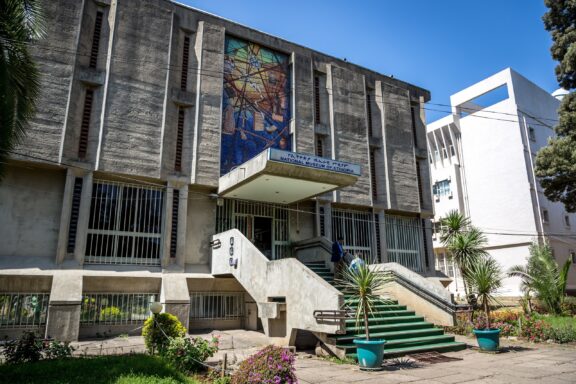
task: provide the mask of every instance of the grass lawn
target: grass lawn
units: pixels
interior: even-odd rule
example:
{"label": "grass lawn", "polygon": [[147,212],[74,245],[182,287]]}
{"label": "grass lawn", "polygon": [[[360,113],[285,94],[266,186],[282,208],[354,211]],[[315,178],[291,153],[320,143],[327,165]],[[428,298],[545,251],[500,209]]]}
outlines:
{"label": "grass lawn", "polygon": [[555,328],[568,326],[571,325],[576,328],[576,318],[569,316],[564,316],[546,315],[548,316],[542,315],[544,316],[540,316],[541,319],[550,325]]}
{"label": "grass lawn", "polygon": [[141,354],[134,355],[114,356],[105,356],[90,358],[72,358],[68,359],[9,365],[8,364],[0,365],[0,383],[44,384],[134,384],[199,384],[200,382],[184,375],[168,365],[158,357]]}

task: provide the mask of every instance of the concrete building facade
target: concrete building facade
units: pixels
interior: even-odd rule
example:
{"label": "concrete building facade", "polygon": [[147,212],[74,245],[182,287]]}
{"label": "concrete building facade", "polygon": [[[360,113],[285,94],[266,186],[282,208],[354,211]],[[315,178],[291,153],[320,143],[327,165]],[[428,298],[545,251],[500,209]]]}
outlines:
{"label": "concrete building facade", "polygon": [[[576,243],[575,214],[567,213],[561,203],[553,203],[546,198],[534,172],[535,154],[554,134],[553,128],[557,121],[558,100],[513,70],[508,68],[451,96],[452,114],[429,124],[427,128],[428,150],[435,209],[433,242],[437,268],[453,279],[449,287],[450,291],[463,295],[463,283],[440,241],[440,219],[452,210],[456,210],[471,218],[472,223],[485,233],[488,243],[486,250],[502,265],[505,271],[511,266],[525,264],[531,242],[547,240],[552,247],[556,259],[561,266],[567,258],[575,259]],[[521,296],[518,278],[507,278],[501,293],[504,296]],[[576,273],[574,265],[570,270],[568,290],[576,290]]]}
{"label": "concrete building facade", "polygon": [[[374,263],[396,262],[423,276],[434,274],[430,219],[433,215],[423,104],[431,98],[426,90],[253,29],[168,0],[45,0],[49,37],[31,47],[43,77],[38,107],[23,144],[12,153],[5,178],[0,184],[0,226],[4,231],[0,244],[0,333],[9,335],[26,328],[39,328],[47,335],[63,340],[130,332],[147,316],[150,301],[159,301],[192,330],[205,327],[263,329],[271,336],[293,343],[298,330],[334,334],[340,326],[320,324],[311,314],[316,309],[339,309],[343,295],[307,272],[300,260],[326,254],[325,243],[343,235],[346,249]],[[313,301],[303,290],[316,292]]]}

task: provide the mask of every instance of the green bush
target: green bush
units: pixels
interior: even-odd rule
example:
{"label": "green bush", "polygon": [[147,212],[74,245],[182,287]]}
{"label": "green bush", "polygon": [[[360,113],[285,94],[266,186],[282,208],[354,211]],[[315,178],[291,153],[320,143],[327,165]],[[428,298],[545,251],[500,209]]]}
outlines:
{"label": "green bush", "polygon": [[158,352],[162,355],[169,343],[169,338],[185,337],[186,333],[186,328],[181,323],[176,316],[168,313],[162,313],[150,317],[146,320],[142,332],[147,350],[151,353]]}
{"label": "green bush", "polygon": [[120,308],[114,306],[110,306],[102,309],[100,312],[99,320],[102,321],[117,321],[123,319],[124,314],[120,309]]}
{"label": "green bush", "polygon": [[563,324],[565,325],[552,326],[546,330],[546,338],[551,340],[557,343],[567,343],[571,342],[576,341],[576,326],[569,324]]}
{"label": "green bush", "polygon": [[203,369],[202,363],[215,354],[218,350],[218,338],[214,337],[210,342],[199,337],[194,338],[180,337],[170,338],[169,344],[164,352],[163,357],[175,368],[181,371],[189,373],[197,372]]}
{"label": "green bush", "polygon": [[562,310],[563,314],[570,316],[576,315],[576,297],[568,296],[570,297],[565,297],[563,302],[561,305]]}
{"label": "green bush", "polygon": [[283,348],[270,345],[266,347],[242,362],[237,370],[232,376],[231,384],[258,383],[283,383],[288,384],[297,383],[297,379],[294,370],[294,355]]}
{"label": "green bush", "polygon": [[65,358],[71,356],[74,349],[68,343],[64,343],[57,341],[44,340],[33,332],[25,331],[19,339],[6,342],[3,354],[7,363],[15,363],[36,362],[43,359],[52,360]]}

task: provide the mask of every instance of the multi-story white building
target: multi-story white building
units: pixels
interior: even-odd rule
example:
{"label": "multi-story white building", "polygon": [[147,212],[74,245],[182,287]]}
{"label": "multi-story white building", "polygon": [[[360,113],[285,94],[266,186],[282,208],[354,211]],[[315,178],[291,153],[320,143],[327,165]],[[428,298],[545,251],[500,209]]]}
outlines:
{"label": "multi-story white building", "polygon": [[[535,154],[554,134],[553,128],[556,123],[559,100],[514,71],[508,68],[451,96],[452,114],[429,124],[427,128],[428,146],[435,211],[433,242],[437,269],[454,279],[449,286],[451,292],[463,294],[463,285],[452,262],[446,256],[446,251],[440,242],[439,229],[439,220],[451,210],[457,210],[470,217],[473,224],[484,232],[488,241],[487,251],[507,270],[511,266],[524,263],[529,253],[529,244],[538,239],[547,239],[552,246],[555,257],[560,265],[576,251],[576,215],[567,213],[561,203],[553,203],[546,198],[534,172]],[[502,291],[503,296],[515,296],[520,294],[519,278],[507,278]],[[568,285],[569,290],[576,290],[576,274],[574,265],[571,270]]]}

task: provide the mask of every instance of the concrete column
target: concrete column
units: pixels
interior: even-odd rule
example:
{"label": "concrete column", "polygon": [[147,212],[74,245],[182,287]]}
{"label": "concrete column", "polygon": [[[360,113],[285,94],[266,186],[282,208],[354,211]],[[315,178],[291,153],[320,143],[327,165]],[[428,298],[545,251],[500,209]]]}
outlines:
{"label": "concrete column", "polygon": [[179,188],[179,191],[178,224],[177,239],[176,264],[182,268],[184,268],[186,255],[187,221],[188,201],[188,185],[184,185]]}
{"label": "concrete column", "polygon": [[49,337],[61,341],[78,341],[81,309],[82,291],[83,278],[80,271],[56,271],[53,277],[48,312],[45,337]]}
{"label": "concrete column", "polygon": [[67,254],[68,237],[73,196],[74,184],[76,176],[71,168],[68,168],[66,177],[60,220],[60,224],[58,242],[55,262],[60,265],[64,260]]}
{"label": "concrete column", "polygon": [[75,250],[74,255],[77,262],[82,265],[84,262],[86,248],[87,232],[89,221],[93,182],[93,173],[90,172],[83,176],[83,181],[80,205],[77,229]]}
{"label": "concrete column", "polygon": [[189,326],[190,306],[190,296],[186,278],[180,274],[165,274],[162,279],[162,286],[160,298],[161,302],[164,306],[164,311],[171,314],[175,315],[188,330]]}
{"label": "concrete column", "polygon": [[[424,236],[422,239],[423,255],[422,259],[422,263],[423,270],[429,273],[433,273],[435,270],[435,264],[433,248],[432,235],[432,224],[430,219],[421,219],[421,223],[424,225],[424,229],[421,234],[426,237],[426,241],[424,243]],[[428,260],[428,267],[426,267],[426,260]],[[424,244],[428,245],[424,249]]]}
{"label": "concrete column", "polygon": [[380,229],[380,238],[381,254],[381,258],[380,263],[383,263],[388,262],[387,244],[386,237],[386,235],[385,214],[383,210],[381,210],[376,213],[378,216],[379,223]]}

